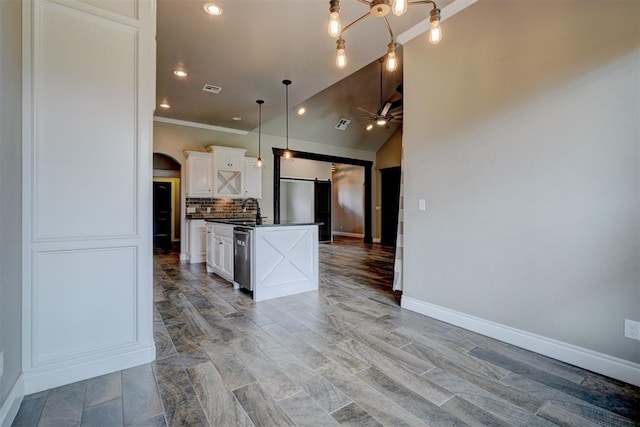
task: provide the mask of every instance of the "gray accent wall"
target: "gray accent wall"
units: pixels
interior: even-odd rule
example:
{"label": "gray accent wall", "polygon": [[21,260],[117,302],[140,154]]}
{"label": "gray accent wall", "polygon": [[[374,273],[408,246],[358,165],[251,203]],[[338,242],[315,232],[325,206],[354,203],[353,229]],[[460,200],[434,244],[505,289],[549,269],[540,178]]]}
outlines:
{"label": "gray accent wall", "polygon": [[1,0],[0,5],[0,196],[2,200],[0,204],[0,351],[4,351],[4,373],[0,380],[0,408],[4,404],[22,370],[21,357],[22,340],[21,284],[21,212],[21,110],[22,106],[21,83],[21,19],[21,2],[17,0]]}
{"label": "gray accent wall", "polygon": [[[623,337],[624,318],[640,320],[640,5],[638,1],[541,2],[481,0],[442,23],[444,39],[437,47],[427,44],[421,35],[404,46],[405,248],[405,279],[403,296],[615,357],[640,364],[640,342]],[[426,211],[418,211],[418,199],[426,199]]]}

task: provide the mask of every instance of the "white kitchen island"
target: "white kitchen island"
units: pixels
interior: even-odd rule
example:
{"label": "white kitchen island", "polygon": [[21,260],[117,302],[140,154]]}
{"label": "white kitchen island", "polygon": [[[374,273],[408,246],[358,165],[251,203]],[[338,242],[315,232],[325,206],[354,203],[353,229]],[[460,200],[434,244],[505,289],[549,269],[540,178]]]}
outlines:
{"label": "white kitchen island", "polygon": [[[254,300],[259,301],[311,291],[318,289],[319,279],[318,254],[318,224],[265,224],[257,225],[249,223],[240,224],[237,220],[210,219],[209,222],[231,225],[251,233],[250,256],[250,268],[251,286]],[[213,271],[225,279],[230,280],[229,276],[221,274],[214,269]],[[234,250],[237,243],[237,236],[233,237]],[[238,277],[237,271],[232,271],[232,277]],[[208,246],[218,250],[220,245],[215,245]],[[239,287],[237,280],[232,280],[235,286]],[[243,287],[248,288],[247,283],[242,283]]]}
{"label": "white kitchen island", "polygon": [[319,281],[318,260],[318,224],[310,225],[274,225],[256,226],[254,230],[253,261],[254,286],[253,297],[256,302],[309,291],[317,290]]}

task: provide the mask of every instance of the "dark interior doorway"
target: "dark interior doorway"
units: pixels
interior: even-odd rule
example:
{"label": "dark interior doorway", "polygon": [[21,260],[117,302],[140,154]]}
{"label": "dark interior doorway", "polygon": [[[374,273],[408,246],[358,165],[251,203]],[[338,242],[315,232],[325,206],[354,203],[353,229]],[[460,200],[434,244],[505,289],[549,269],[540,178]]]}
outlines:
{"label": "dark interior doorway", "polygon": [[380,170],[381,174],[381,244],[387,246],[396,246],[399,209],[401,174],[401,167],[393,167]]}
{"label": "dark interior doorway", "polygon": [[331,197],[332,199],[331,185],[331,181],[319,181],[317,179],[314,183],[314,221],[318,223],[323,223],[319,227],[319,241],[331,241],[332,237],[331,216]]}
{"label": "dark interior doorway", "polygon": [[172,186],[170,182],[153,182],[153,237],[154,245],[161,248],[168,249],[171,247],[171,230]]}

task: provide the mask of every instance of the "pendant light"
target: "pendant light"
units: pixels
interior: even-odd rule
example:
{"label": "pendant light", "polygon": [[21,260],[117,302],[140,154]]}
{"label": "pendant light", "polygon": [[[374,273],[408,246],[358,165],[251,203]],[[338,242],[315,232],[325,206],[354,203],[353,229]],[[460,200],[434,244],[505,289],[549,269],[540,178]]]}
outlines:
{"label": "pendant light", "polygon": [[399,16],[405,14],[410,6],[421,5],[431,5],[432,8],[429,14],[429,21],[430,25],[428,33],[428,39],[431,44],[438,44],[442,38],[442,30],[440,26],[441,17],[439,8],[434,0],[356,0],[369,8],[368,12],[356,19],[346,25],[342,25],[340,18],[340,0],[329,0],[329,17],[328,32],[330,36],[336,39],[336,66],[340,69],[346,68],[348,62],[345,47],[346,43],[343,37],[344,33],[352,27],[368,17],[382,18],[389,34],[390,40],[387,51],[387,71],[394,71],[398,65],[398,59],[396,53],[397,44],[395,36],[387,17],[389,13]]}
{"label": "pendant light", "polygon": [[281,82],[285,85],[286,91],[286,99],[285,97],[286,107],[286,148],[282,156],[289,161],[292,157],[292,153],[289,149],[289,117],[288,89],[289,85],[292,83],[291,80],[286,79]]}
{"label": "pendant light", "polygon": [[263,159],[262,161],[261,154],[261,125],[262,119],[261,117],[262,105],[265,101],[260,99],[255,101],[259,106],[259,127],[258,140],[259,144],[258,157],[256,161],[255,167],[259,168],[263,168],[264,166]]}

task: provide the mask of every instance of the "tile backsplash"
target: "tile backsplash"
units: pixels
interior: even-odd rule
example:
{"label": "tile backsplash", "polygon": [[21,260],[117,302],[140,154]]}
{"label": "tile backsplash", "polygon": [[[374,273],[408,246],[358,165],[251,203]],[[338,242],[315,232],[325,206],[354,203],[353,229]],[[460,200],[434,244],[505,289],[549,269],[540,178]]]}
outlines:
{"label": "tile backsplash", "polygon": [[[201,198],[186,198],[186,219],[199,218],[255,218],[256,210],[256,205],[252,202],[248,202],[246,212],[243,212],[241,206],[244,199],[223,199]],[[189,208],[195,208],[195,213],[189,213]],[[206,212],[208,207],[211,212]]]}

